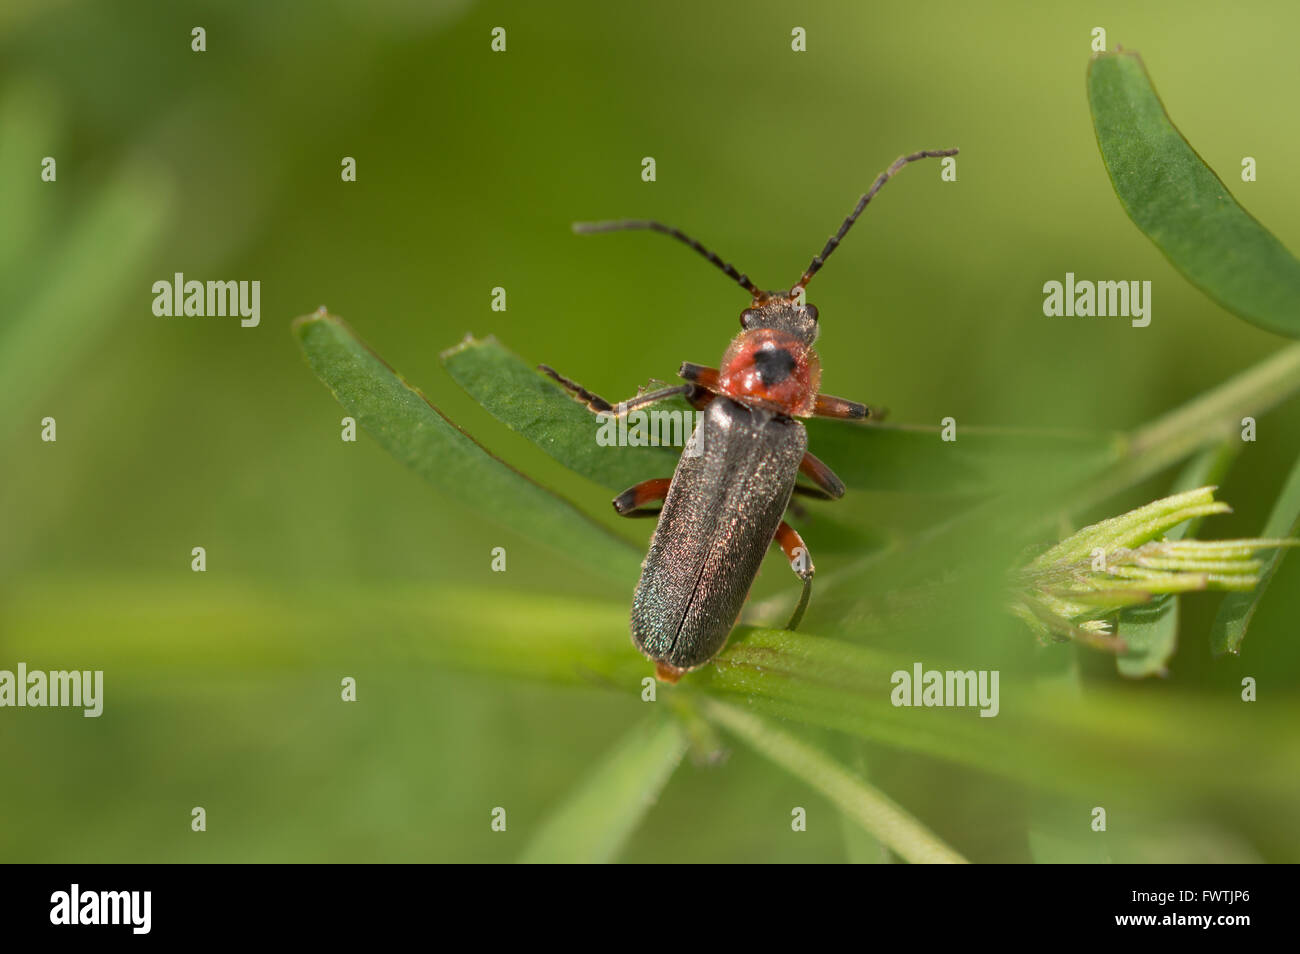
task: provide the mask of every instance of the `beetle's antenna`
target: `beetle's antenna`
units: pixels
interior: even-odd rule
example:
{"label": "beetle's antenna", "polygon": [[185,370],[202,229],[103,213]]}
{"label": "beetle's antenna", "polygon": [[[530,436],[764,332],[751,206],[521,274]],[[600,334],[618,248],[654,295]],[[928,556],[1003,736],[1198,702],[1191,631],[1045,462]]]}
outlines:
{"label": "beetle's antenna", "polygon": [[749,278],[694,239],[677,229],[652,220],[618,220],[599,222],[584,222],[574,223],[572,227],[574,232],[580,234],[589,234],[628,230],[651,230],[666,234],[686,244],[703,256],[744,288],[756,299],[766,297]]}
{"label": "beetle's antenna", "polygon": [[797,290],[805,287],[837,247],[871,200],[889,179],[906,165],[924,158],[946,157],[958,154],[958,148],[922,151],[900,157],[878,176],[866,194],[861,197],[851,214],[846,218],[836,234],[830,238],[820,254],[814,257],[811,263],[791,292],[797,295]]}

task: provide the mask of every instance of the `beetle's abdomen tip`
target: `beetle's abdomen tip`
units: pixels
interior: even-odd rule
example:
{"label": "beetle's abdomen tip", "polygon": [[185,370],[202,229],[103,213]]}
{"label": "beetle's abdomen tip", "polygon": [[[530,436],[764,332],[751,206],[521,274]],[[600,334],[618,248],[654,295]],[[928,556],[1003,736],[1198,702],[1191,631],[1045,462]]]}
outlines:
{"label": "beetle's abdomen tip", "polygon": [[660,681],[671,684],[676,684],[687,670],[678,668],[661,661],[656,662],[656,676]]}

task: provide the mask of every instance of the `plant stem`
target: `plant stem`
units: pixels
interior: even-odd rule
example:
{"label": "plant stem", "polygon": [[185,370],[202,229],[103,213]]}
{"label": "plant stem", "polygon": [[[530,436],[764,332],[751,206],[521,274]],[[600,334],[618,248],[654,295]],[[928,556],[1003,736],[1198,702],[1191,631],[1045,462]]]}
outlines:
{"label": "plant stem", "polygon": [[906,860],[915,863],[967,863],[965,859],[943,842],[920,822],[881,792],[841,766],[827,755],[740,708],[713,700],[706,700],[703,708],[709,717],[742,739],[761,754],[817,789],[865,830]]}
{"label": "plant stem", "polygon": [[1259,413],[1269,409],[1300,390],[1300,344],[1292,344],[1217,387],[1131,433],[1125,442],[1120,460],[1085,484],[1069,505],[1070,514],[1082,511],[1186,458],[1201,447],[1237,430],[1242,416]]}

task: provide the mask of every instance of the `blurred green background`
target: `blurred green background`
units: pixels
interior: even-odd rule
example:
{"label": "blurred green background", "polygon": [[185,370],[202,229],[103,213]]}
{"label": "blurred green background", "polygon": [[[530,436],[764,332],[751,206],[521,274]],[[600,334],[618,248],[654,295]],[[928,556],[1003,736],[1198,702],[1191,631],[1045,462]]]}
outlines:
{"label": "blurred green background", "polygon": [[[303,363],[288,322],[325,304],[484,445],[632,539],[645,541],[651,524],[616,525],[605,490],[569,473],[472,403],[440,367],[438,353],[467,334],[494,334],[530,362],[545,361],[613,400],[689,361],[716,363],[746,302],[743,293],[681,246],[651,235],[572,236],[572,220],[652,216],[686,230],[770,288],[788,287],[880,169],[905,150],[961,146],[957,183],[938,183],[938,164],[914,167],[888,186],[809,290],[821,313],[825,390],[891,408],[893,420],[1115,431],[1138,426],[1271,354],[1283,341],[1229,316],[1185,282],[1123,214],[1096,149],[1084,88],[1093,26],[1142,55],[1173,120],[1239,199],[1292,250],[1300,249],[1299,127],[1291,120],[1300,7],[1290,3],[870,4],[170,3],[7,2],[0,16],[0,444],[0,666],[105,669],[105,716],[31,709],[0,711],[0,861],[505,860],[643,710],[622,695],[463,672],[429,659],[419,647],[443,626],[491,626],[497,601],[600,627],[623,646],[630,591],[587,578],[551,551],[440,499],[369,440],[339,441],[341,410]],[[798,780],[740,749],[718,767],[683,766],[623,856],[632,860],[843,860],[845,843],[832,809]],[[1211,660],[1205,640],[1218,596],[1189,597],[1170,678],[1120,688],[1190,700],[1231,698],[1243,674],[1260,679],[1262,708],[1296,692],[1299,558],[1276,577],[1239,659]],[[1117,860],[1300,859],[1296,817],[1271,805],[1252,813],[1248,791],[1234,802],[1191,799],[1141,839],[1111,847]],[[881,784],[973,860],[1024,860],[1029,855],[998,786],[903,758]],[[1208,537],[1257,534],[1300,444],[1300,407],[1267,413],[1219,494],[1236,508],[1206,527]],[[1082,278],[1152,280],[1153,323],[1043,317],[1041,285],[1070,271]],[[261,280],[261,323],[153,316],[151,284],[180,270],[187,278]],[[883,533],[927,510],[924,499],[851,493],[842,512]],[[409,633],[372,609],[389,601],[429,600],[429,633]],[[1165,492],[1168,473],[1093,516],[1115,513]],[[761,591],[788,592],[788,574],[770,562]],[[790,805],[810,806],[809,831],[790,832]],[[358,679],[358,703],[339,703],[341,676]],[[1239,182],[1241,156],[1258,158],[1258,182]],[[508,573],[489,572],[491,547],[507,547]],[[489,831],[490,809],[510,809],[507,833]],[[207,574],[190,572],[191,547],[207,547]],[[44,416],[58,419],[58,443],[39,441]],[[57,183],[40,181],[41,157],[57,158]],[[207,808],[208,832],[189,831],[194,805]],[[341,157],[356,157],[357,182],[340,181]],[[792,27],[807,29],[807,53],[790,51]],[[489,51],[494,26],[507,28],[507,52]],[[492,287],[507,288],[508,311],[490,310]],[[207,29],[207,52],[190,51],[192,27]],[[657,182],[641,181],[641,157],[657,159]]]}

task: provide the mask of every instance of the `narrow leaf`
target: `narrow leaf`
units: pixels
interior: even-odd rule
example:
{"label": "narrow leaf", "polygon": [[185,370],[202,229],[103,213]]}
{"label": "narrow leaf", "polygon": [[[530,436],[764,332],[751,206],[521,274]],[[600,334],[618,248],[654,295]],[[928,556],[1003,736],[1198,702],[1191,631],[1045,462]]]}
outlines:
{"label": "narrow leaf", "polygon": [[[600,422],[594,414],[491,336],[485,339],[468,339],[441,354],[443,364],[456,382],[496,418],[528,439],[563,465],[585,477],[612,490],[621,491],[651,477],[672,476],[681,446],[602,446],[597,439]],[[684,403],[673,402],[670,409],[680,414],[683,426],[682,443],[694,427],[694,412]],[[612,402],[627,398],[630,394],[606,395]]]}
{"label": "narrow leaf", "polygon": [[1122,445],[1114,433],[1086,434],[1076,432],[958,425],[951,440],[945,440],[942,425],[866,424],[814,419],[805,422],[809,435],[809,449],[830,466],[850,487],[887,492],[918,492],[973,495],[1013,491],[1042,484],[1070,482],[1117,461]]}
{"label": "narrow leaf", "polygon": [[[941,427],[859,424],[837,421],[807,420],[810,449],[830,465],[852,490],[931,492],[959,494],[985,493],[1008,485],[1096,469],[1118,458],[1119,445],[1115,436],[970,427],[962,427],[952,442],[943,440]],[[598,419],[559,387],[491,338],[465,340],[442,355],[445,366],[454,379],[489,412],[570,469],[602,485],[620,491],[650,476],[670,476],[680,451],[678,447],[601,446],[597,441]],[[693,410],[681,399],[663,402],[662,409],[694,416]],[[613,403],[631,396],[630,392],[602,395]],[[581,379],[576,369],[560,369],[562,373]]]}
{"label": "narrow leaf", "polygon": [[841,810],[840,819],[846,862],[850,864],[889,864],[891,859],[888,849],[877,839],[858,824],[850,815]]}
{"label": "narrow leaf", "polygon": [[1232,313],[1263,328],[1292,337],[1300,337],[1300,262],[1268,231],[1235,201],[1224,184],[1196,153],[1169,119],[1138,54],[1128,51],[1095,56],[1089,68],[1087,86],[1098,144],[1118,198],[1133,221],[1187,279]]}
{"label": "narrow leaf", "polygon": [[[603,687],[628,699],[651,670],[628,641],[626,604],[480,586],[408,584],[346,585],[323,579],[304,590],[228,581],[151,583],[104,575],[76,580],[77,600],[67,600],[68,580],[31,581],[0,600],[0,628],[12,659],[42,660],[81,659],[88,668],[122,667],[131,672],[193,671],[278,673],[355,663],[359,638],[375,666],[459,669],[572,686]],[[741,627],[714,665],[690,676],[674,691],[728,699],[761,715],[798,722],[1060,792],[1106,789],[1149,803],[1201,797],[1300,800],[1300,736],[1300,699],[1281,698],[1263,710],[1219,700],[1090,688],[1086,700],[1052,687],[1034,691],[1017,671],[1003,670],[1001,710],[996,719],[981,718],[970,708],[917,709],[892,705],[893,673],[911,670],[918,656],[904,647],[893,653],[812,635]],[[926,668],[951,671],[975,668],[969,659],[927,655]],[[140,685],[174,683],[153,678]]]}
{"label": "narrow leaf", "polygon": [[604,863],[613,861],[657,798],[687,749],[687,737],[676,719],[658,715],[644,721],[622,738],[607,756],[555,812],[544,823],[520,857],[521,863]]}
{"label": "narrow leaf", "polygon": [[844,768],[829,756],[749,712],[731,705],[710,700],[705,709],[707,715],[769,759],[818,790],[861,827],[906,860],[915,863],[965,863],[965,859],[942,841],[915,818],[881,792]]}
{"label": "narrow leaf", "polygon": [[[1229,593],[1223,600],[1211,631],[1211,648],[1216,655],[1239,652],[1251,620],[1269,584],[1288,548],[1279,547],[1269,556],[1260,572],[1258,583],[1251,592]],[[1266,523],[1262,536],[1270,538],[1293,537],[1300,533],[1300,458],[1298,458],[1291,471]]]}
{"label": "narrow leaf", "polygon": [[308,363],[348,412],[393,456],[417,472],[439,491],[519,533],[558,550],[601,574],[624,581],[635,576],[638,560],[635,549],[591,520],[564,500],[536,484],[484,450],[368,348],[342,320],[322,310],[293,322]]}

